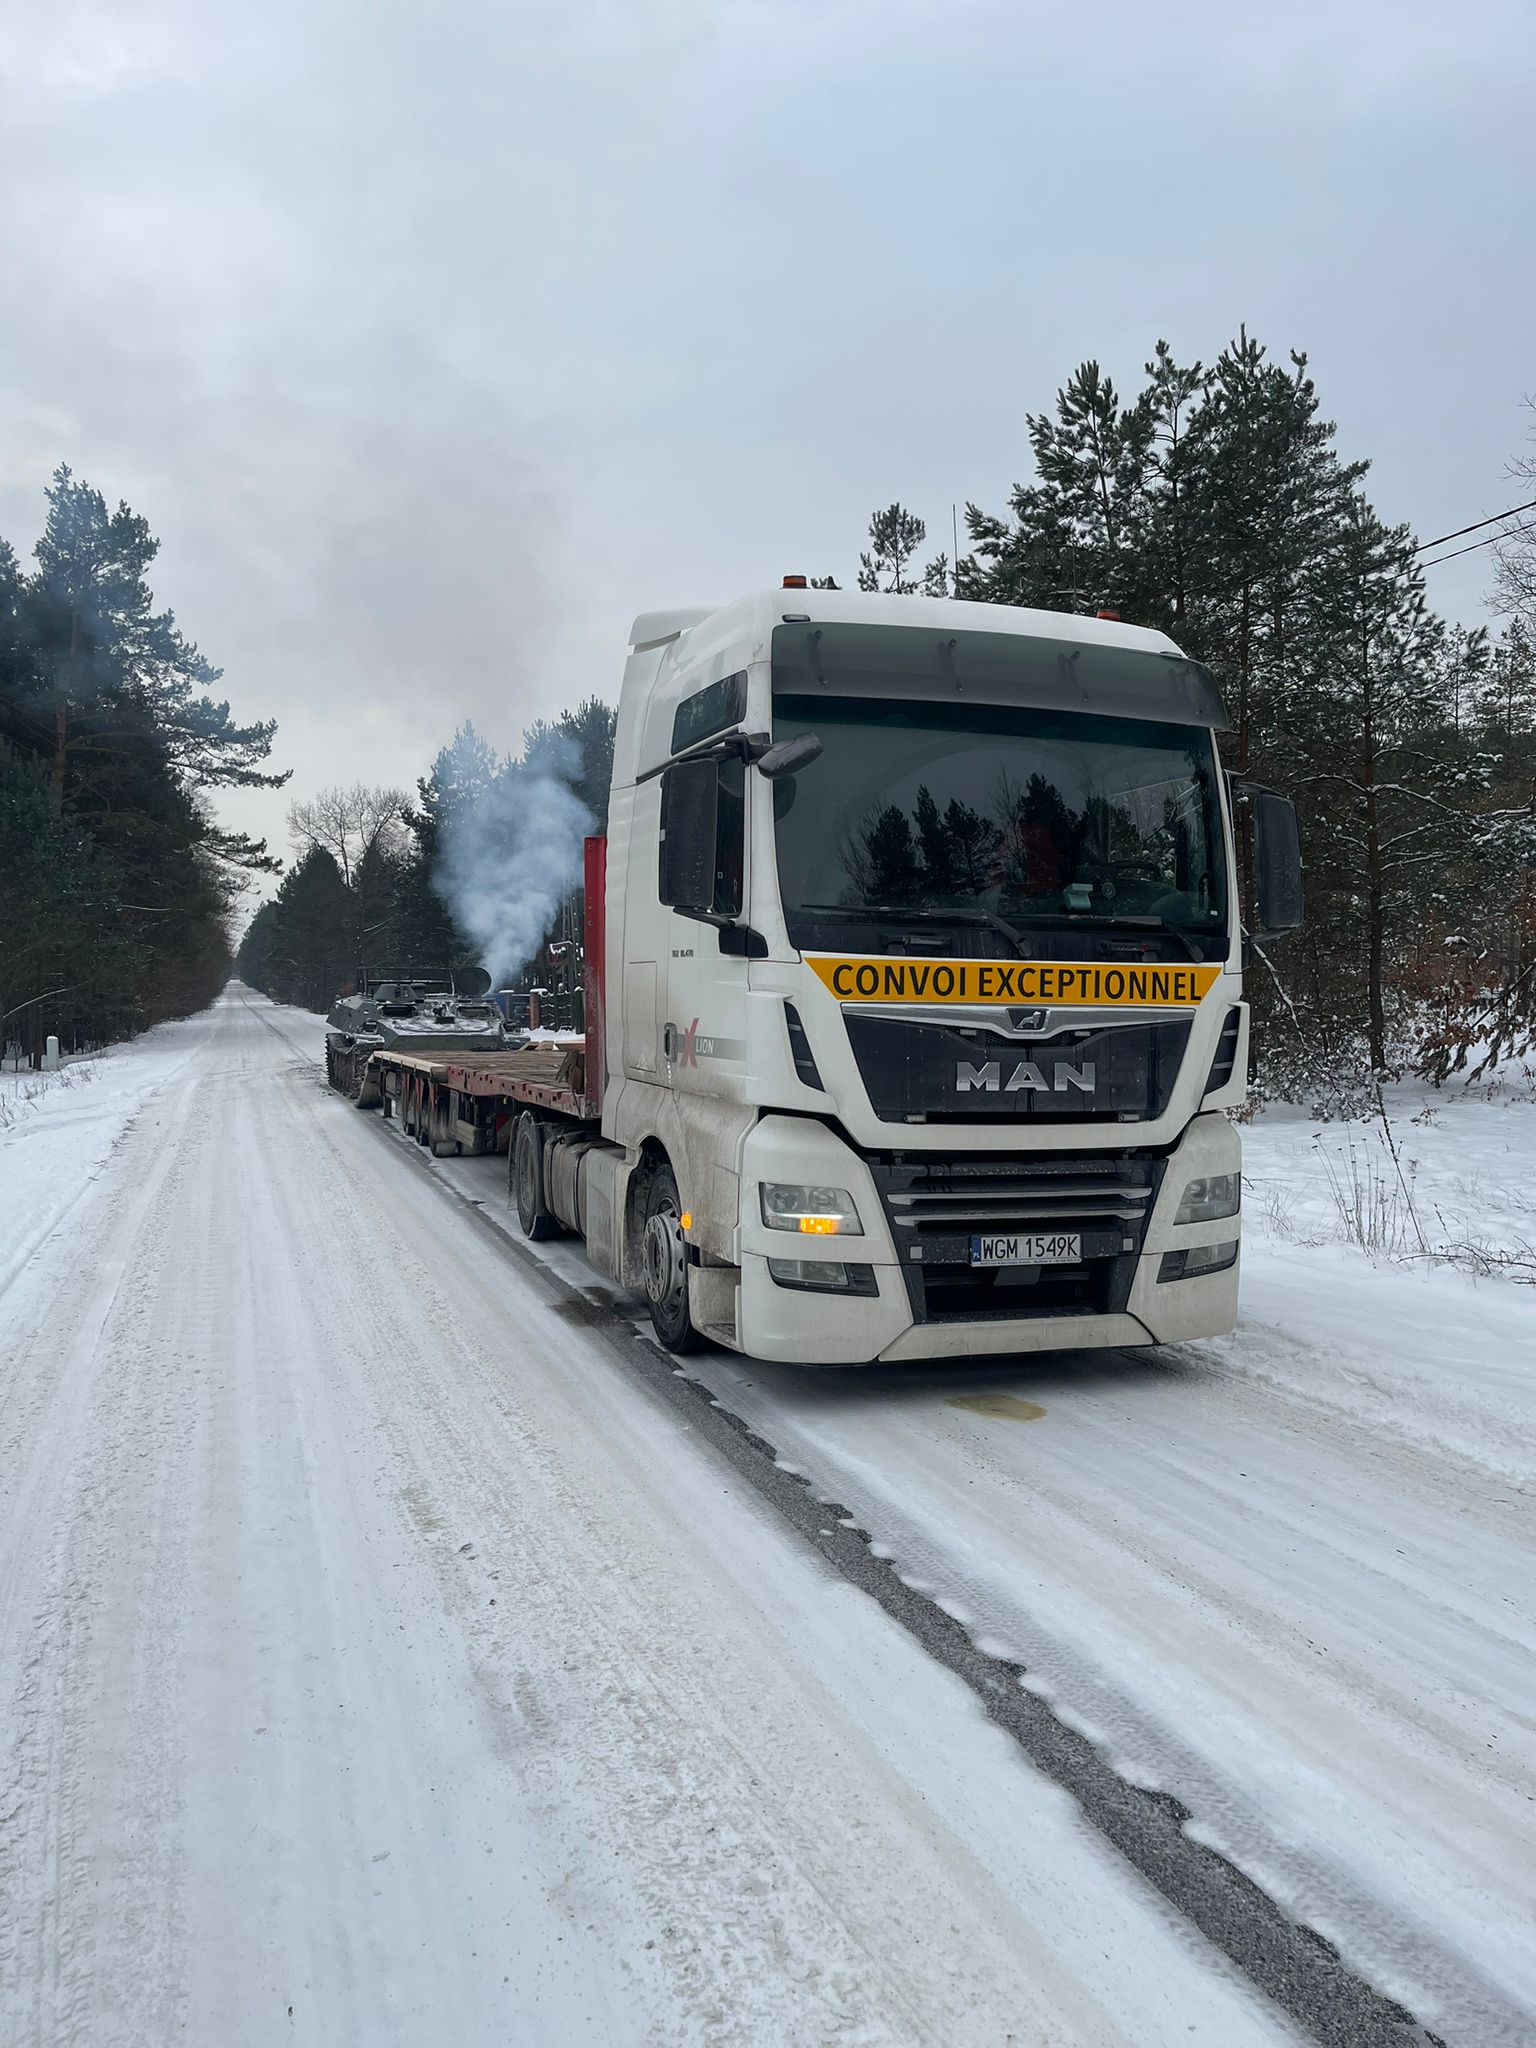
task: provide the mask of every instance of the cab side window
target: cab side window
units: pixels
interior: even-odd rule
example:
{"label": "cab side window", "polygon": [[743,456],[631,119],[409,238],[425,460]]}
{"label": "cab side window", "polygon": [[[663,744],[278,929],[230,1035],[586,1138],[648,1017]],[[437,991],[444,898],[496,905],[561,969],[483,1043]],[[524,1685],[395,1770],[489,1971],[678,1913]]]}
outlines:
{"label": "cab side window", "polygon": [[712,908],[717,915],[735,918],[741,914],[744,900],[745,818],[745,790],[746,764],[741,758],[733,758],[719,763],[716,793],[715,873]]}

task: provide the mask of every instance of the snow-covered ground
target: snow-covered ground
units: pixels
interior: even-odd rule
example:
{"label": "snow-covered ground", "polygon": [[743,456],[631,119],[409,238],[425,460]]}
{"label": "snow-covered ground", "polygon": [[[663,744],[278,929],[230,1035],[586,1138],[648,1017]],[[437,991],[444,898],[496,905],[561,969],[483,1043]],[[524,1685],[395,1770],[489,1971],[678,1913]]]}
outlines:
{"label": "snow-covered ground", "polygon": [[132,1134],[145,1104],[209,1039],[211,1024],[207,1015],[157,1029],[129,1045],[117,1047],[47,1072],[0,1067],[0,1295],[74,1207],[85,1199],[114,1150]]}
{"label": "snow-covered ground", "polygon": [[[240,997],[102,1058],[17,1108],[0,1151],[0,2043],[139,2042],[880,2044],[1285,2042],[1290,2028],[1132,1875],[915,1642],[811,1554],[716,1455],[433,1184],[444,1180],[508,1233],[503,1161],[430,1162],[323,1088],[320,1020]],[[1496,1257],[1528,1242],[1536,1109],[1520,1082],[1499,1092],[1389,1098],[1397,1165],[1377,1131],[1270,1112],[1249,1130],[1243,1327],[1232,1339],[1179,1351],[817,1376],[706,1354],[689,1369],[892,1558],[1135,1780],[1174,1792],[1208,1839],[1456,2048],[1536,2038],[1536,1623],[1536,1292]],[[580,1284],[580,1249],[558,1242],[539,1254]]]}
{"label": "snow-covered ground", "polygon": [[1249,1230],[1286,1242],[1309,1244],[1344,1241],[1388,1259],[1459,1264],[1464,1270],[1497,1274],[1530,1284],[1536,1275],[1536,1072],[1517,1064],[1480,1083],[1453,1082],[1442,1089],[1407,1081],[1384,1090],[1381,1115],[1354,1122],[1319,1123],[1295,1109],[1273,1105],[1249,1127],[1245,1139]]}
{"label": "snow-covered ground", "polygon": [[782,2048],[798,2044],[1201,2044],[1225,2048],[1291,2040],[1289,2026],[1114,1856],[952,1679],[874,1604],[829,1570],[683,1420],[542,1290],[381,1127],[323,1087],[317,1021],[236,997],[99,1062],[84,1091],[51,1090],[0,1136],[0,1225],[10,1254],[0,1305],[0,2035],[6,2048],[359,2043],[359,2048],[647,2043]]}
{"label": "snow-covered ground", "polygon": [[[1244,1133],[1249,1189],[1241,1329],[1229,1340],[1164,1353],[1003,1363],[938,1381],[932,1372],[814,1377],[712,1355],[699,1376],[829,1497],[845,1502],[910,1579],[943,1600],[982,1641],[1029,1666],[1030,1683],[1113,1754],[1125,1775],[1175,1793],[1194,1813],[1193,1827],[1447,2038],[1478,2045],[1536,2039],[1536,1349],[1536,1290],[1440,1262],[1391,1233],[1375,1256],[1348,1242],[1351,1189],[1370,1172],[1400,1183],[1379,1125],[1320,1125],[1281,1111]],[[1510,1094],[1398,1092],[1388,1105],[1402,1168],[1434,1249],[1476,1241],[1487,1251],[1519,1248],[1536,1184],[1536,1109],[1519,1083]],[[1405,1221],[1406,1198],[1367,1193],[1366,1212]]]}
{"label": "snow-covered ground", "polygon": [[1246,1203],[1242,1329],[1236,1339],[1210,1348],[1228,1370],[1265,1381],[1367,1426],[1438,1465],[1452,1452],[1529,1513],[1536,1473],[1536,1095],[1531,1076],[1520,1069],[1495,1086],[1431,1088],[1406,1083],[1387,1092],[1388,1127],[1379,1120],[1318,1124],[1289,1109],[1270,1110],[1244,1133]]}
{"label": "snow-covered ground", "polygon": [[[1279,1110],[1244,1131],[1248,1184],[1241,1329],[1232,1339],[1177,1351],[995,1363],[980,1368],[813,1375],[708,1353],[689,1369],[827,1498],[845,1503],[907,1578],[965,1620],[978,1641],[1029,1666],[1029,1683],[1111,1754],[1124,1775],[1174,1792],[1194,1813],[1193,1826],[1376,1982],[1467,2048],[1536,2039],[1536,1620],[1536,1292],[1485,1259],[1482,1272],[1421,1255],[1417,1237],[1366,1228],[1374,1254],[1349,1241],[1352,1216],[1407,1222],[1406,1203],[1380,1124],[1323,1125]],[[1387,1101],[1393,1139],[1432,1253],[1469,1243],[1518,1253],[1536,1177],[1536,1110],[1524,1077],[1495,1092],[1397,1089]],[[500,1162],[451,1162],[438,1170],[500,1214]],[[577,1248],[557,1243],[542,1254],[573,1277],[582,1271]]]}

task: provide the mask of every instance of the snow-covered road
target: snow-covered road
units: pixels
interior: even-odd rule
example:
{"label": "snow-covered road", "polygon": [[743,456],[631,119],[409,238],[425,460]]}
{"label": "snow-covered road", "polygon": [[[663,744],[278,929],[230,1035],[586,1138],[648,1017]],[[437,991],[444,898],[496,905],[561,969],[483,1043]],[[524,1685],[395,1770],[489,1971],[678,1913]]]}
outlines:
{"label": "snow-covered road", "polygon": [[1536,1545],[1531,1496],[1497,1468],[1423,1450],[1296,1393],[1228,1371],[1196,1349],[1149,1358],[1056,1360],[972,1370],[951,1394],[916,1372],[855,1382],[709,1358],[699,1376],[822,1492],[846,1504],[907,1578],[960,1617],[985,1647],[1028,1668],[1028,1683],[1113,1758],[1123,1776],[1173,1793],[1194,1815],[1194,1828],[1361,1970],[1452,2039],[1481,2047],[1536,2041],[1536,1619]]}
{"label": "snow-covered road", "polygon": [[1281,2018],[1102,1843],[951,1676],[805,1546],[694,1432],[508,1258],[416,1161],[322,1085],[312,1023],[237,998],[106,1062],[80,1093],[39,1105],[0,1140],[7,1241],[31,1243],[0,1299],[0,2042],[113,2044],[740,2044],[1273,2043],[1294,2038]]}
{"label": "snow-covered road", "polygon": [[[318,1021],[233,994],[206,1017],[153,1034],[0,1134],[0,1601],[0,2043],[622,2045],[1280,2044],[1299,2036],[1095,1831],[917,1640],[816,1553],[717,1450],[704,1405],[626,1370],[590,1303],[552,1289],[507,1240],[498,1161],[429,1162],[323,1087]],[[1245,1298],[1258,1319],[1230,1343],[1176,1354],[894,1374],[803,1375],[706,1354],[693,1376],[873,1535],[876,1547],[1136,1782],[1172,1792],[1208,1840],[1457,2048],[1529,2041],[1536,2023],[1530,1342],[1525,1291],[1382,1274],[1326,1250],[1256,1244]],[[1434,1385],[1462,1359],[1436,1447]],[[544,1263],[582,1284],[579,1255],[556,1243]]]}

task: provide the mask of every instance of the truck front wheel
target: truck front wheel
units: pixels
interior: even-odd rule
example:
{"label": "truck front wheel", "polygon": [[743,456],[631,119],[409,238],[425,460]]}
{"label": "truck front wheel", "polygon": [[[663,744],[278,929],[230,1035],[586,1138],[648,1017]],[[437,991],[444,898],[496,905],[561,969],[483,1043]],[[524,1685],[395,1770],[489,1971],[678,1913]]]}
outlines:
{"label": "truck front wheel", "polygon": [[667,1350],[680,1354],[696,1350],[702,1342],[692,1323],[688,1303],[686,1242],[682,1226],[682,1212],[675,1178],[669,1165],[658,1163],[651,1172],[644,1199],[644,1217],[641,1251],[644,1289],[656,1337]]}

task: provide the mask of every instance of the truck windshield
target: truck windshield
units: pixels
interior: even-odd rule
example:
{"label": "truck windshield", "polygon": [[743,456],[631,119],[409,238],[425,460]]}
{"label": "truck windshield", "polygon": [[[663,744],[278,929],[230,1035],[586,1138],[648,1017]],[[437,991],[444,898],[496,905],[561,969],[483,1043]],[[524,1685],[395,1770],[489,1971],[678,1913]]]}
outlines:
{"label": "truck windshield", "polygon": [[823,756],[797,776],[773,784],[779,876],[789,935],[797,947],[877,951],[898,947],[976,956],[1112,957],[1127,949],[1186,957],[1221,958],[1227,947],[1226,864],[1213,735],[1203,727],[1031,708],[817,695],[775,697],[775,739],[813,730],[824,742]]}

